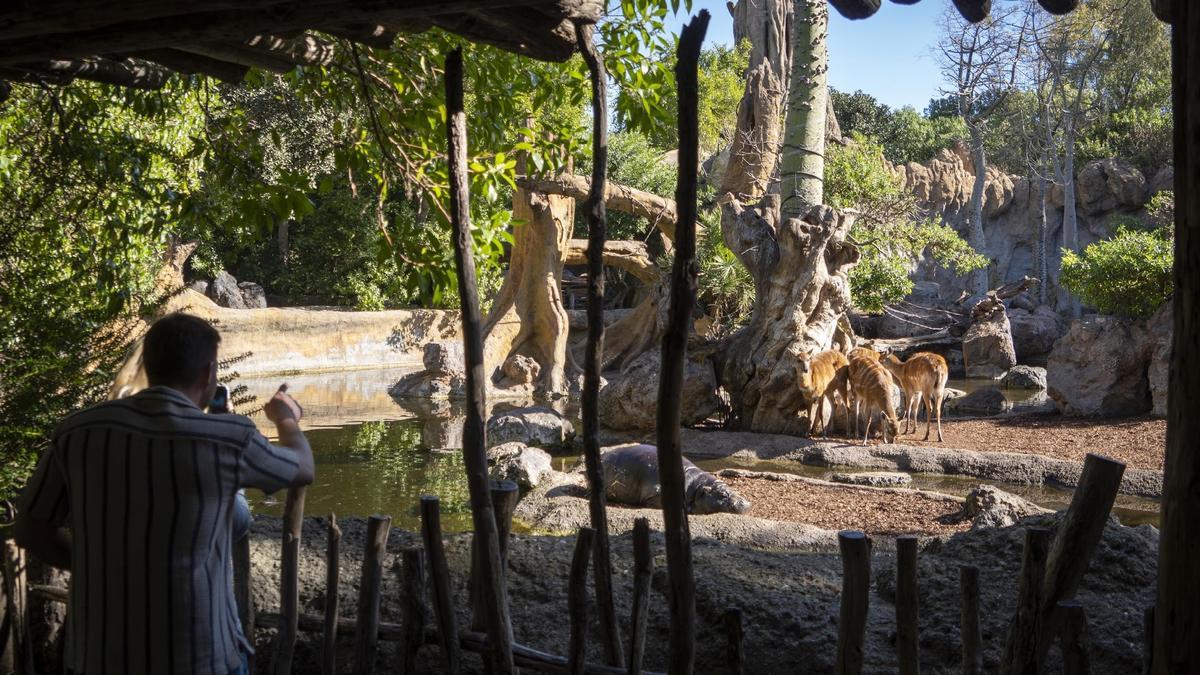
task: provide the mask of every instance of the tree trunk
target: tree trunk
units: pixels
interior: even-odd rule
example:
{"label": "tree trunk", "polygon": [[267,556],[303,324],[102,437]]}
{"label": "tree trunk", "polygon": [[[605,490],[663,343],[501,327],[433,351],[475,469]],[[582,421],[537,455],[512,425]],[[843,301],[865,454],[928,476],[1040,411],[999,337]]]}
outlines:
{"label": "tree trunk", "polygon": [[[986,241],[983,226],[983,195],[986,177],[986,161],[982,130],[976,121],[970,121],[968,125],[970,136],[970,153],[975,174],[970,203],[970,222],[968,234],[969,244],[979,253],[985,253]],[[979,295],[985,294],[988,289],[988,267],[972,272],[972,290]]]}
{"label": "tree trunk", "polygon": [[793,16],[793,0],[740,0],[731,10],[733,18],[733,31],[735,44],[748,39],[751,48],[747,71],[752,71],[762,62],[768,63],[776,79],[781,82],[785,82],[791,72],[791,35]]}
{"label": "tree trunk", "polygon": [[1039,174],[1037,180],[1040,207],[1037,224],[1037,236],[1035,256],[1035,275],[1040,281],[1037,292],[1039,304],[1046,304],[1048,297],[1047,287],[1051,281],[1048,274],[1047,253],[1048,240],[1047,209],[1047,203],[1049,196],[1048,182],[1043,174]]}
{"label": "tree trunk", "polygon": [[1075,137],[1073,120],[1069,120],[1064,135],[1064,157],[1062,181],[1063,191],[1063,247],[1072,251],[1078,251],[1078,239],[1076,206],[1074,161],[1075,157]]}
{"label": "tree trunk", "polygon": [[[513,219],[520,222],[513,230],[514,241],[507,275],[485,323],[484,362],[490,393],[520,395],[566,395],[568,388],[567,359],[568,318],[561,296],[562,269],[574,218],[575,202],[574,198],[531,192],[518,187],[513,195]],[[520,382],[505,374],[507,362],[519,356],[531,358],[540,366],[538,378],[531,382]]]}
{"label": "tree trunk", "polygon": [[796,0],[792,34],[791,73],[788,94],[784,141],[780,163],[780,175],[783,215],[788,218],[797,217],[806,212],[809,206],[823,203],[824,165],[828,92],[827,81],[827,33],[828,11],[825,0]]}

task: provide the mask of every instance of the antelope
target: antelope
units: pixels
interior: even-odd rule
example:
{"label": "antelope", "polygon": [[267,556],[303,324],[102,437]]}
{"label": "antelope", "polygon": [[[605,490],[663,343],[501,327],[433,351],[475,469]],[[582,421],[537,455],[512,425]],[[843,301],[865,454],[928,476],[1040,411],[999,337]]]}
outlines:
{"label": "antelope", "polygon": [[895,415],[895,402],[893,396],[891,375],[877,360],[859,357],[850,360],[848,369],[851,386],[855,399],[856,407],[860,405],[865,408],[867,415],[867,423],[862,445],[867,445],[871,423],[877,411],[882,415],[882,429],[881,434],[885,443],[889,442],[889,432],[894,442],[899,429],[898,422]]}
{"label": "antelope", "polygon": [[942,356],[928,352],[921,352],[912,356],[906,361],[902,362],[893,354],[888,354],[879,361],[899,382],[906,398],[905,423],[905,433],[908,433],[909,422],[911,418],[912,433],[916,432],[918,419],[919,405],[923,400],[926,413],[927,425],[925,440],[929,439],[934,413],[937,418],[938,442],[943,442],[943,435],[940,417],[948,374],[948,365]]}
{"label": "antelope", "polygon": [[846,419],[847,429],[849,429],[849,397],[848,360],[839,350],[827,350],[819,353],[811,359],[802,359],[802,364],[799,370],[799,388],[801,393],[810,404],[809,414],[810,430],[815,430],[819,419],[823,437],[828,438],[828,425],[831,420],[824,420],[824,401],[829,401],[831,419],[834,411],[834,395],[839,394],[847,406]]}
{"label": "antelope", "polygon": [[[879,361],[881,354],[872,348],[859,346],[849,350],[848,358],[851,363],[857,359],[867,359],[875,361]],[[847,401],[847,416],[852,403],[853,404],[855,424],[854,425],[854,434],[858,434],[860,415],[859,413],[860,403],[851,386],[850,397]],[[849,427],[847,423],[847,430],[849,435]]]}

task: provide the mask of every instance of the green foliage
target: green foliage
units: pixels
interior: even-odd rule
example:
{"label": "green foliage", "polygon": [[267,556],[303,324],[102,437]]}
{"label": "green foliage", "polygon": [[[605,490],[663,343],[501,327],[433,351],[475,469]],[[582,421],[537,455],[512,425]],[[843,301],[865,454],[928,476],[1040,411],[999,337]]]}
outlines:
{"label": "green foliage", "polygon": [[704,231],[698,242],[697,258],[698,268],[697,300],[707,307],[707,312],[713,321],[714,331],[719,337],[730,333],[749,319],[755,298],[755,285],[749,271],[724,244],[720,224],[720,209],[712,209],[700,213],[699,218]]}
{"label": "green foliage", "polygon": [[915,199],[886,165],[881,146],[860,136],[847,146],[829,146],[826,161],[826,198],[829,205],[841,209],[854,209],[859,212],[850,236],[862,249],[862,259],[850,272],[852,302],[857,308],[869,312],[880,312],[886,304],[902,300],[913,290],[909,273],[924,254],[939,264],[951,267],[960,274],[985,267],[986,259],[975,251],[951,227],[919,218]]}
{"label": "green foliage", "polygon": [[1173,290],[1173,243],[1165,230],[1136,230],[1120,226],[1112,239],[1092,243],[1079,253],[1064,249],[1061,272],[1061,283],[1086,304],[1104,313],[1132,317],[1142,317],[1150,314],[1169,298]]}
{"label": "green foliage", "polygon": [[[746,80],[745,74],[749,61],[750,45],[748,40],[744,40],[735,47],[719,44],[704,48],[701,52],[698,67],[698,123],[700,154],[701,158],[719,151],[731,142],[736,125],[737,108],[744,92]],[[658,126],[650,136],[651,142],[658,148],[673,149],[678,146],[678,134],[674,124]],[[663,94],[666,109],[673,116],[677,107],[677,92],[673,86]]]}
{"label": "green foliage", "polygon": [[1156,109],[1131,108],[1116,111],[1100,119],[1088,129],[1079,142],[1077,158],[1080,163],[1111,157],[1120,158],[1133,164],[1149,178],[1156,172],[1173,161],[1173,123],[1170,110]]}
{"label": "green foliage", "polygon": [[910,106],[894,110],[859,89],[850,94],[830,89],[836,115],[843,134],[851,136],[857,134],[879,143],[886,158],[894,164],[929,161],[940,150],[951,146],[955,141],[966,137],[966,127],[957,113],[950,115],[924,116]]}
{"label": "green foliage", "polygon": [[[674,197],[677,169],[664,159],[664,151],[652,143],[650,137],[637,131],[620,131],[610,135],[608,147],[608,177],[610,181],[666,197]],[[608,238],[612,240],[630,239],[641,240],[647,236],[649,225],[645,219],[629,214],[608,210],[607,215]],[[587,237],[587,215],[585,209],[576,209],[575,237]],[[580,159],[576,166],[576,172],[582,175],[590,175],[592,168],[590,153]]]}

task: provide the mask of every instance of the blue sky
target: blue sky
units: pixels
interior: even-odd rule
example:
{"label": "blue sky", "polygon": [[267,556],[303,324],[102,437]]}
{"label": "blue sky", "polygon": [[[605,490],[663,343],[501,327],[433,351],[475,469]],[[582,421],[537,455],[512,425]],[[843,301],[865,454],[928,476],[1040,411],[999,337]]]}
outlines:
{"label": "blue sky", "polygon": [[[939,95],[941,77],[932,54],[937,40],[939,18],[944,9],[944,2],[929,0],[909,6],[885,2],[873,17],[859,21],[845,20],[830,6],[829,71],[830,85],[849,93],[859,88],[892,107],[910,105],[922,111],[930,99]],[[732,20],[724,0],[693,0],[692,14],[706,8],[712,16],[706,38],[706,44],[728,44],[732,42]],[[677,33],[689,16],[681,9],[680,14],[667,20],[669,29]]]}

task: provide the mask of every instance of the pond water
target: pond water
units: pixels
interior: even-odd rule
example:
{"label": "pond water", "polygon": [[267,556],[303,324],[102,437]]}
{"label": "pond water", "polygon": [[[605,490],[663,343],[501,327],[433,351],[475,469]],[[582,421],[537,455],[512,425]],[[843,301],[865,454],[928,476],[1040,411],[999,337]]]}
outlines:
{"label": "pond water", "polygon": [[[391,515],[394,526],[412,530],[419,529],[418,505],[421,494],[437,494],[441,499],[443,529],[461,532],[472,528],[461,451],[462,408],[445,402],[413,401],[400,404],[386,393],[389,386],[412,369],[337,372],[266,378],[241,378],[236,382],[259,400],[242,407],[252,411],[284,381],[305,409],[305,428],[317,462],[317,480],[306,492],[306,513],[314,515],[364,516],[379,513]],[[825,479],[836,470],[792,463],[736,459],[697,460],[704,469],[740,468],[784,472]],[[1052,509],[1064,508],[1070,501],[1072,490],[1053,487],[996,484],[1003,489]],[[1120,496],[1114,510],[1125,524],[1157,523],[1157,501]],[[984,480],[914,473],[914,487],[962,496]],[[282,515],[282,494],[267,496],[251,489],[249,496],[255,513]],[[566,471],[580,461],[579,457],[555,457],[555,468]],[[274,430],[259,412],[250,415],[268,435]]]}

